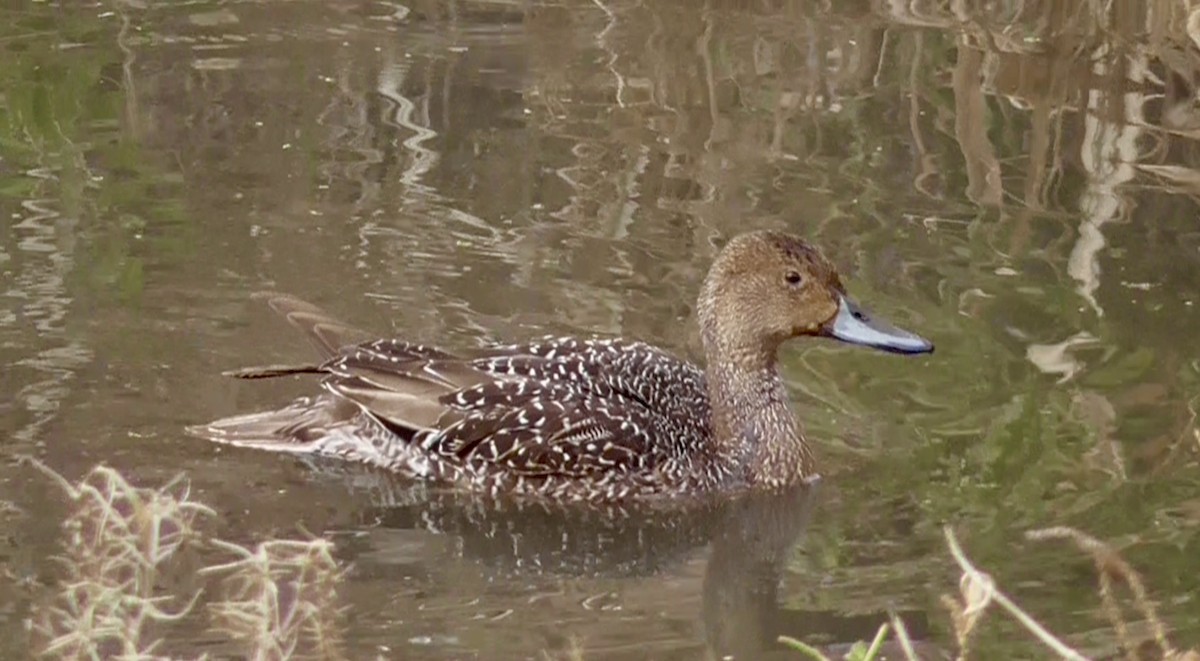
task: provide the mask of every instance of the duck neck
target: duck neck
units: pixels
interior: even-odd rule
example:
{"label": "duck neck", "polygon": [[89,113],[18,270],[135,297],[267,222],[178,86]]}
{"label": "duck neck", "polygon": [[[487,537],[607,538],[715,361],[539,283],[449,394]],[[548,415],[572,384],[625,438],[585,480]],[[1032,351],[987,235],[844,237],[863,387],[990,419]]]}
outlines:
{"label": "duck neck", "polygon": [[776,487],[794,484],[814,473],[813,460],[791,408],[787,389],[777,369],[778,342],[771,342],[739,331],[747,325],[734,323],[722,328],[720,318],[702,319],[708,390],[712,412],[712,422],[717,452],[734,466],[749,483]]}

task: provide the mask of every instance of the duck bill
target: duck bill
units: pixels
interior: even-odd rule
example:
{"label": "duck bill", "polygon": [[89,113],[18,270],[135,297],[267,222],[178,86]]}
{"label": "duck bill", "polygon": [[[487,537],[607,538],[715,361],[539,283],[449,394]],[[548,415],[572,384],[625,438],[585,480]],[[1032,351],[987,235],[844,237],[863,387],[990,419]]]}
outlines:
{"label": "duck bill", "polygon": [[920,336],[894,326],[881,319],[876,318],[847,296],[843,295],[839,297],[839,307],[836,316],[824,326],[824,335],[847,343],[870,347],[889,352],[908,354],[931,353],[934,349],[933,344]]}

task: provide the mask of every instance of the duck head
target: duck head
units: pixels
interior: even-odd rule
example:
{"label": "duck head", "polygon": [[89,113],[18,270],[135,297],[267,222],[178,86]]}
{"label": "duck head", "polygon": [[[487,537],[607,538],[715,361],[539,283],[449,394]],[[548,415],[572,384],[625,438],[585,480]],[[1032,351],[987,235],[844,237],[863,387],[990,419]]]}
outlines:
{"label": "duck head", "polygon": [[799,237],[779,232],[757,231],[738,235],[725,246],[711,267],[700,296],[699,313],[707,350],[734,356],[757,357],[773,362],[776,350],[783,341],[799,336],[817,336],[894,353],[915,354],[933,352],[933,344],[920,336],[894,326],[864,309],[848,295],[834,266],[820,251]]}

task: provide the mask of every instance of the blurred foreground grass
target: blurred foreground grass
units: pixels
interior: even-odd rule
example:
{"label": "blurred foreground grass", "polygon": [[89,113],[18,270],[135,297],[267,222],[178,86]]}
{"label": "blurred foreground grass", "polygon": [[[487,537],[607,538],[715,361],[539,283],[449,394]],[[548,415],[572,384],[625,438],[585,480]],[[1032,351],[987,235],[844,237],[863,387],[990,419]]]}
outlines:
{"label": "blurred foreground grass", "polygon": [[[320,538],[306,541],[276,540],[262,542],[252,549],[211,538],[203,533],[204,521],[216,515],[209,507],[190,499],[188,484],[180,477],[157,489],[134,487],[118,471],[99,465],[74,484],[40,462],[31,463],[60,484],[70,500],[70,512],[62,526],[65,537],[62,554],[57,558],[61,574],[32,623],[34,647],[43,657],[61,659],[129,659],[170,658],[163,650],[169,625],[196,614],[203,594],[212,589],[217,597],[205,600],[212,628],[231,642],[235,654],[253,659],[343,658],[336,588],[342,573],[332,555],[332,544]],[[194,561],[197,550],[215,551],[233,557],[229,562],[206,566],[194,572],[166,571]],[[199,581],[197,585],[173,584],[168,577],[183,574]]]}

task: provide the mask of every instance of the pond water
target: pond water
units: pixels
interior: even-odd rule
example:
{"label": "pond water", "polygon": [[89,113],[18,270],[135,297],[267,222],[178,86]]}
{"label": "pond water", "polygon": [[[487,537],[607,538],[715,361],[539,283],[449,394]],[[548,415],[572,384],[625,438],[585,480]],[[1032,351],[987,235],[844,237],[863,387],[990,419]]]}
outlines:
{"label": "pond water", "polygon": [[[1046,627],[1090,656],[1119,655],[1118,638],[1106,621],[1092,562],[1065,543],[1025,541],[1027,529],[1071,525],[1111,544],[1140,572],[1172,640],[1183,648],[1200,643],[1200,441],[1195,418],[1200,389],[1200,162],[1200,17],[1182,3],[705,1],[262,1],[11,3],[0,11],[0,415],[0,517],[0,656],[25,657],[46,595],[57,589],[68,504],[62,490],[20,458],[35,457],[73,481],[101,462],[140,486],[156,487],[183,473],[195,498],[216,510],[207,533],[240,544],[312,534],[331,541],[346,573],[337,589],[347,658],[803,658],[774,642],[781,634],[832,647],[870,638],[892,610],[932,659],[957,647],[942,595],[958,593],[959,569],[947,551],[942,527],[952,525],[971,559]],[[617,333],[697,356],[693,306],[699,282],[722,239],[749,228],[790,229],[823,246],[860,300],[937,343],[934,355],[907,359],[813,341],[791,343],[781,356],[795,402],[826,475],[816,492],[738,504],[705,516],[644,519],[508,510],[426,495],[376,476],[252,451],[220,449],[182,434],[184,426],[280,403],[314,388],[311,381],[230,382],[221,370],[307,359],[307,345],[249,295],[264,288],[296,294],[378,333],[455,346],[553,333]],[[246,654],[197,608],[181,621],[157,626],[162,652],[180,658]],[[989,611],[971,643],[978,658],[1027,658],[1050,654],[1005,614]],[[1149,641],[1152,627],[1130,609],[1130,641]]]}

